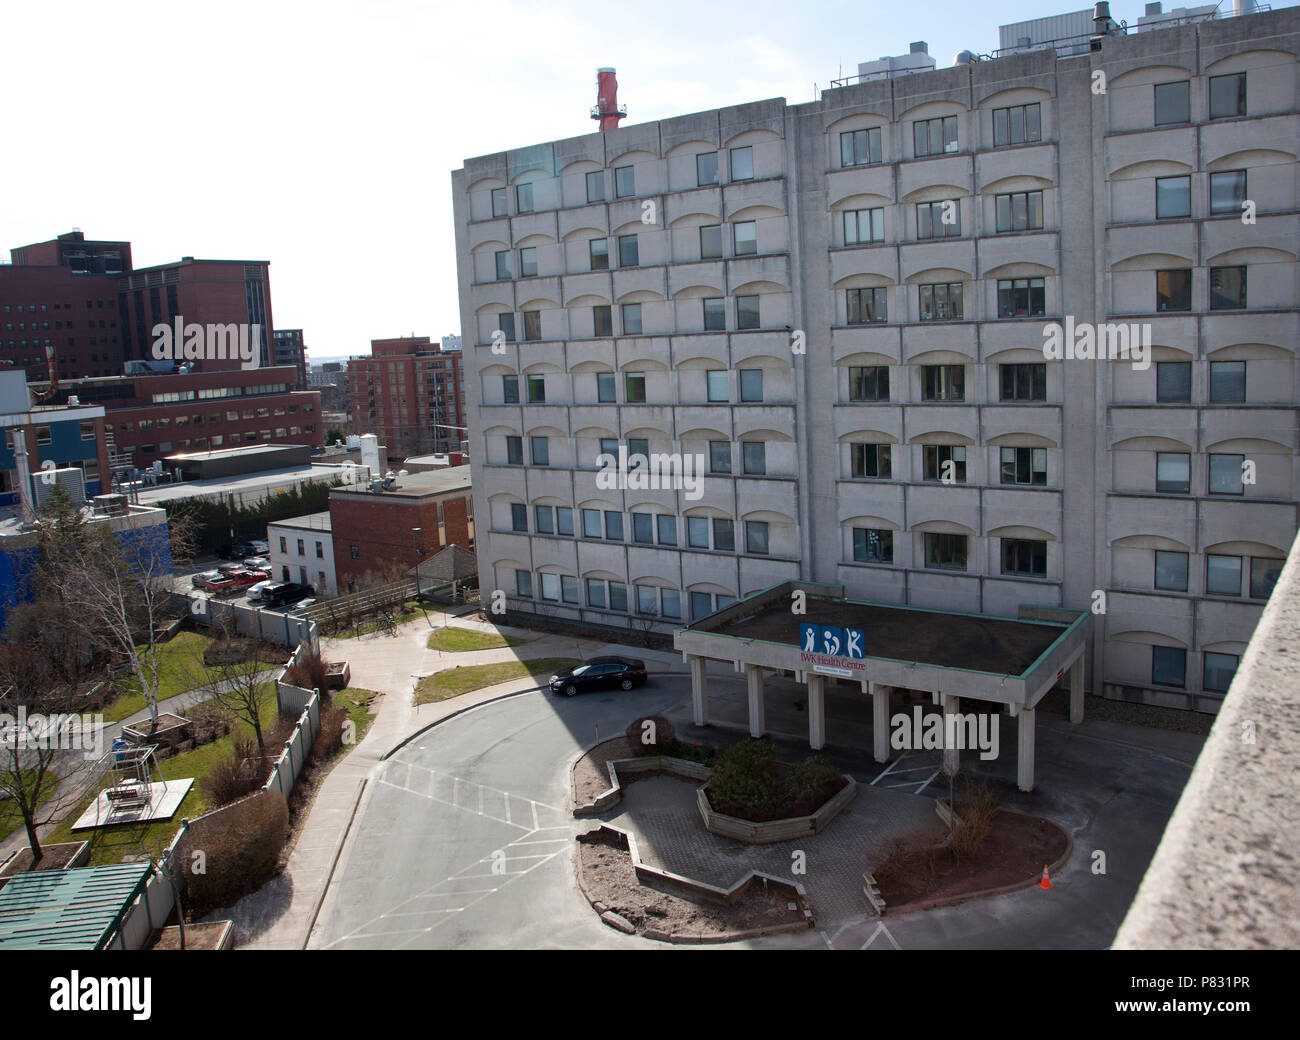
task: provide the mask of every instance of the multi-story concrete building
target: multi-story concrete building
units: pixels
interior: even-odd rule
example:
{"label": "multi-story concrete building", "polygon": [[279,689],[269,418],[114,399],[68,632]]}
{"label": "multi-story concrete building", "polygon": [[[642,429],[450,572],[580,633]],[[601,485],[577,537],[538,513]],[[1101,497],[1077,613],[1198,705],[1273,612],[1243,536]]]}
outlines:
{"label": "multi-story concrete building", "polygon": [[274,364],[278,366],[293,366],[299,374],[293,389],[304,389],[308,384],[308,371],[307,354],[302,329],[278,329],[273,331],[273,342]]}
{"label": "multi-story concrete building", "polygon": [[[1046,48],[827,90],[811,104],[764,101],[474,158],[453,174],[481,588],[505,590],[513,608],[624,626],[638,615],[672,627],[791,578],[843,585],[851,598],[1011,617],[1024,605],[1097,611],[1087,679],[1094,692],[1216,710],[1297,530],[1297,289],[1300,11],[1295,8],[1125,34],[1111,21],[1080,56]],[[598,478],[599,456],[623,446],[631,456],[676,452],[703,457],[703,486],[623,491]],[[1101,335],[1101,351],[1052,350],[1051,335]]]}
{"label": "multi-story concrete building", "polygon": [[464,385],[461,375],[462,353],[445,351],[427,337],[408,337],[372,341],[372,356],[351,359],[348,366],[349,411],[354,426],[377,433],[386,444],[393,458],[459,449],[463,437],[464,419]]}

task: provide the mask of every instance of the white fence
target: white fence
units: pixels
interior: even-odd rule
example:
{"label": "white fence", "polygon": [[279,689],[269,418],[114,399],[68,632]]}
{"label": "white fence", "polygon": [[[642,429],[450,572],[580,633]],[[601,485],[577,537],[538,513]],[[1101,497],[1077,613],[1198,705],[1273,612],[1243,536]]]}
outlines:
{"label": "white fence", "polygon": [[316,691],[286,682],[285,677],[298,661],[306,646],[300,643],[294,650],[284,668],[276,678],[277,705],[281,714],[300,713],[305,710]]}
{"label": "white fence", "polygon": [[240,635],[257,638],[293,647],[306,641],[314,650],[319,648],[318,625],[305,616],[288,614],[282,611],[257,608],[197,595],[176,594],[186,601],[186,608],[195,622],[206,627],[220,628],[227,624],[232,625],[232,631]]}
{"label": "white fence", "polygon": [[[146,946],[154,932],[163,928],[176,905],[176,893],[173,883],[158,866],[154,866],[151,875],[142,892],[125,911],[121,922],[113,936],[106,945],[104,949],[117,950],[139,950]],[[175,863],[176,849],[184,833],[183,827],[176,833],[161,862]]]}
{"label": "white fence", "polygon": [[320,728],[320,694],[313,691],[301,715],[290,739],[286,741],[284,751],[273,768],[264,786],[265,790],[277,790],[287,799],[306,762]]}

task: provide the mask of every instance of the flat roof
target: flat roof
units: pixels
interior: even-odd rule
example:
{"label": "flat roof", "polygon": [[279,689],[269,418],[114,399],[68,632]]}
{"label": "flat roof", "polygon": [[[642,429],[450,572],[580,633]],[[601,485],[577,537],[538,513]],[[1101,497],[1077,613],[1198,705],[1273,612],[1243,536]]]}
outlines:
{"label": "flat roof", "polygon": [[332,527],[331,515],[328,510],[286,519],[268,522],[268,528],[279,527],[294,529],[325,531],[330,531]]}
{"label": "flat roof", "polygon": [[[471,473],[468,464],[457,467],[409,474],[398,478],[393,486],[383,491],[381,495],[390,496],[420,497],[464,489],[471,487]],[[335,489],[331,494],[349,494],[375,496],[365,484]]]}
{"label": "flat roof", "polygon": [[99,950],[111,939],[129,906],[143,890],[154,869],[149,861],[90,867],[22,873],[11,878],[0,892],[0,950],[33,949]]}
{"label": "flat roof", "polygon": [[177,482],[142,488],[139,493],[140,503],[154,504],[203,495],[248,492],[280,482],[300,482],[311,479],[323,481],[329,480],[333,474],[353,467],[324,463],[276,469],[240,475],[235,477]]}
{"label": "flat roof", "polygon": [[789,598],[771,602],[741,620],[710,623],[707,618],[687,629],[693,631],[800,647],[800,623],[857,628],[866,632],[865,656],[997,674],[1022,676],[1059,637],[1068,626],[1051,622],[1014,619],[845,600],[808,595],[805,615],[792,614]]}
{"label": "flat roof", "polygon": [[183,452],[167,455],[164,461],[188,461],[250,457],[260,455],[280,453],[286,450],[304,447],[304,445],[278,444],[262,444],[202,451]]}

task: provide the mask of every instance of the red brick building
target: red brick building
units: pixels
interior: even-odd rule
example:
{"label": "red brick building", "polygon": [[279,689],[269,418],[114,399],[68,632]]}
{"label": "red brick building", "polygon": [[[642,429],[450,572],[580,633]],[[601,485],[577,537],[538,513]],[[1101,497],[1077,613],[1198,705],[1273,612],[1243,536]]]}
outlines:
{"label": "red brick building", "polygon": [[24,370],[29,380],[48,380],[47,347],[54,351],[60,377],[88,377],[121,374],[123,352],[116,275],[79,273],[62,266],[36,267],[0,265],[0,363],[7,362],[15,369]]}
{"label": "red brick building", "polygon": [[382,580],[399,569],[408,570],[449,544],[456,544],[473,551],[474,535],[470,469],[464,466],[435,473],[412,474],[399,478],[390,489],[381,491],[341,488],[330,491],[330,510],[336,574],[340,594],[358,590],[366,580]]}
{"label": "red brick building", "polygon": [[307,354],[302,329],[278,329],[273,331],[273,363],[277,366],[293,366],[299,373],[295,389],[304,389],[308,384],[308,371]]}
{"label": "red brick building", "polygon": [[74,396],[81,405],[101,405],[106,409],[105,429],[119,453],[132,453],[131,463],[141,469],[173,453],[236,447],[243,445],[283,443],[321,446],[324,434],[318,391],[291,391],[296,369],[275,367],[258,369],[126,376],[62,381],[50,403],[65,404]]}
{"label": "red brick building", "polygon": [[349,363],[349,410],[354,427],[376,433],[394,459],[458,449],[466,437],[464,401],[460,352],[444,351],[427,337],[406,337],[371,341],[372,357],[352,359]]}

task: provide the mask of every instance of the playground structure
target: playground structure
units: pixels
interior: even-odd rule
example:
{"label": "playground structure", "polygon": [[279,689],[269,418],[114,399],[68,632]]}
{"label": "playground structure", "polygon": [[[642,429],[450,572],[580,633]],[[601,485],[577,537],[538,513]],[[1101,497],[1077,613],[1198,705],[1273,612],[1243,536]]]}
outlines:
{"label": "playground structure", "polygon": [[133,744],[120,737],[100,761],[97,782],[98,796],[71,828],[74,832],[129,823],[147,823],[168,819],[174,815],[193,783],[193,778],[168,780],[163,774],[159,762],[156,744]]}

